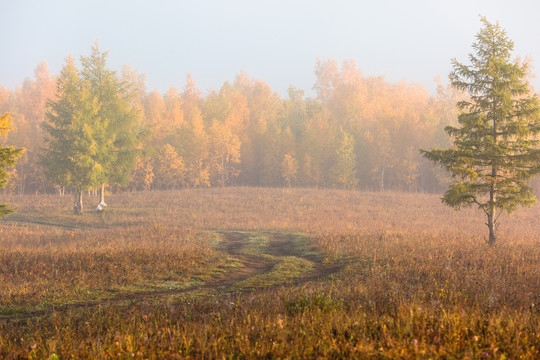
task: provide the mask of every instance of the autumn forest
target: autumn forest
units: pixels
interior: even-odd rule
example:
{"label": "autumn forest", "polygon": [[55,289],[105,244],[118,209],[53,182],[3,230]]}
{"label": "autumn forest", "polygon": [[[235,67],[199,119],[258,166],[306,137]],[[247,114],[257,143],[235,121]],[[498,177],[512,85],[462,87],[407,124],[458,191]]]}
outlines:
{"label": "autumn forest", "polygon": [[[190,75],[179,88],[172,86],[164,94],[146,89],[144,76],[127,65],[117,72],[108,68],[106,52],[101,52],[96,45],[91,48],[92,55],[103,60],[102,66],[123,88],[114,96],[123,97],[132,107],[130,115],[135,120],[127,131],[138,131],[132,151],[132,160],[124,171],[129,173],[120,181],[107,181],[111,191],[192,188],[223,186],[301,187],[355,188],[371,190],[394,190],[418,192],[441,192],[449,178],[421,156],[418,149],[448,145],[448,139],[443,128],[455,121],[457,113],[455,104],[459,94],[439,83],[436,97],[420,85],[387,82],[384,77],[366,77],[354,61],[317,60],[315,68],[316,82],[313,87],[314,97],[306,97],[304,90],[291,86],[286,95],[277,94],[266,82],[241,73],[218,89],[203,93]],[[24,148],[25,153],[15,166],[9,170],[10,180],[4,192],[16,194],[52,193],[65,191],[62,182],[47,174],[44,158],[49,139],[44,123],[51,104],[59,94],[56,75],[50,73],[44,61],[36,67],[33,77],[14,89],[0,88],[0,113],[11,113],[13,128],[2,142]],[[80,67],[74,59],[67,59],[77,72]]]}

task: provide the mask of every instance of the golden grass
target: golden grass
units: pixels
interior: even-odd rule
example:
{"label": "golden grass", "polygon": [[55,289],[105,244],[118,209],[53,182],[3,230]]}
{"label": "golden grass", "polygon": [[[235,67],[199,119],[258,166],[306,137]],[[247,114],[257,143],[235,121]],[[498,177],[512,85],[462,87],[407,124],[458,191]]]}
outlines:
{"label": "golden grass", "polygon": [[189,284],[195,280],[194,275],[206,272],[209,268],[225,264],[226,259],[220,259],[218,253],[212,249],[213,235],[199,231],[153,225],[146,227],[138,227],[122,229],[71,230],[14,226],[3,226],[0,244],[0,299],[0,312],[8,313],[15,308],[32,305],[37,309],[70,302],[98,300],[114,297],[117,293],[122,291],[139,292],[161,287],[165,289],[176,286]]}
{"label": "golden grass", "polygon": [[[243,293],[228,289],[201,290],[160,299],[138,301],[128,304],[106,304],[102,307],[55,312],[52,316],[0,324],[0,358],[51,358],[54,354],[64,358],[231,358],[336,358],[357,357],[394,358],[536,358],[540,357],[540,236],[539,207],[519,211],[501,224],[499,244],[492,249],[484,243],[485,221],[476,209],[457,212],[442,206],[437,196],[421,194],[372,193],[339,190],[232,188],[110,195],[108,212],[102,217],[90,212],[80,217],[69,215],[70,197],[39,196],[6,199],[17,206],[18,212],[2,220],[0,246],[0,301],[3,306],[25,306],[79,299],[78,290],[112,288],[122,292],[135,284],[172,280],[180,284],[229,261],[221,259],[213,229],[297,232],[309,234],[313,253],[320,253],[325,262],[337,261],[345,267],[325,280],[279,286]],[[264,251],[265,241],[246,246],[246,251]]]}
{"label": "golden grass", "polygon": [[[89,209],[84,216],[71,215],[72,197],[68,196],[39,195],[35,196],[8,196],[2,201],[11,203],[18,211],[1,222],[26,222],[47,225],[84,228],[137,226],[157,223],[204,229],[239,229],[250,230],[301,231],[313,234],[329,233],[338,234],[383,234],[388,232],[440,234],[460,234],[481,239],[487,234],[485,219],[480,212],[474,209],[455,211],[443,205],[436,194],[385,193],[338,190],[245,188],[227,188],[173,191],[124,193],[110,196],[106,201],[110,206],[105,216],[97,215],[90,204],[99,202],[98,198],[85,198]],[[502,217],[501,236],[515,240],[540,240],[536,219],[540,213],[537,206],[531,209],[519,210],[511,216]]]}

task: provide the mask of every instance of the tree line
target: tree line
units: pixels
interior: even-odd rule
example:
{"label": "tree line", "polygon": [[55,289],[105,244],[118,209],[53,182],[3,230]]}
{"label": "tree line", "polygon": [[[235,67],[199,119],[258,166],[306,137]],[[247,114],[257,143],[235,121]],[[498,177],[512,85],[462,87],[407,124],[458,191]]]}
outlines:
{"label": "tree line", "polygon": [[0,88],[0,113],[10,112],[13,119],[13,129],[3,141],[27,149],[15,167],[9,168],[10,179],[5,191],[16,193],[42,193],[63,192],[66,187],[79,194],[90,189],[139,190],[221,186],[324,187],[433,192],[439,191],[448,184],[448,176],[421,157],[418,148],[445,147],[450,144],[443,128],[457,121],[456,102],[462,95],[438,83],[437,96],[432,96],[422,86],[404,83],[390,83],[383,77],[364,76],[354,61],[318,60],[315,69],[314,97],[306,97],[303,90],[291,86],[286,96],[275,93],[266,82],[241,73],[232,81],[203,95],[189,75],[181,91],[172,86],[165,94],[146,90],[144,76],[129,67],[114,72],[107,64],[107,52],[101,52],[95,44],[90,55],[81,57],[79,64],[72,57],[68,57],[59,76],[52,76],[43,62],[38,65],[33,77],[14,89]]}

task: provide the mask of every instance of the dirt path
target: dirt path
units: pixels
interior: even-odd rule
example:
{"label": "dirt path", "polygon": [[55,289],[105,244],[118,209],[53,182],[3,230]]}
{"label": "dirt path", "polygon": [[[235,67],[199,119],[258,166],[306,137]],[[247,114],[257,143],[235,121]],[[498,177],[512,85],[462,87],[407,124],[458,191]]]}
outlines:
{"label": "dirt path", "polygon": [[220,244],[219,249],[228,255],[232,256],[239,260],[243,266],[242,268],[238,268],[229,273],[226,274],[226,278],[215,279],[202,286],[208,288],[229,287],[240,281],[244,280],[250,277],[255,276],[270,271],[274,265],[274,263],[259,255],[247,254],[245,252],[246,241],[249,235],[245,233],[235,232],[221,232],[223,239]]}
{"label": "dirt path", "polygon": [[[309,281],[317,281],[341,270],[343,266],[342,264],[324,264],[320,255],[308,251],[308,238],[288,233],[256,232],[252,233],[236,232],[230,232],[220,232],[222,239],[218,249],[225,254],[233,257],[242,264],[242,267],[235,268],[221,277],[209,280],[205,284],[179,289],[140,292],[125,294],[120,294],[111,299],[59,305],[47,310],[30,312],[18,315],[9,316],[0,316],[0,322],[15,321],[47,315],[55,311],[60,312],[84,308],[90,308],[100,306],[147,299],[152,298],[156,299],[203,289],[211,289],[229,292],[239,290],[233,288],[234,285],[250,278],[271,272],[282,257],[295,257],[305,259],[313,264],[312,268],[302,275],[291,280],[290,283],[298,284]],[[266,240],[264,248],[259,252],[248,251],[250,241],[254,236]],[[252,286],[243,290],[255,290],[260,287]]]}

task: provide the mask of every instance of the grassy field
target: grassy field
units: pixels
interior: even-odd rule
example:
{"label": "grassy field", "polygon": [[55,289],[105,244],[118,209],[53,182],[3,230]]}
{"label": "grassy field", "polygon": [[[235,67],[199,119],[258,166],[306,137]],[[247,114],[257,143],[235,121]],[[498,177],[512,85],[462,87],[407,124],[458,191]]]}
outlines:
{"label": "grassy field", "polygon": [[[82,216],[70,215],[70,196],[33,196],[2,198],[16,207],[17,212],[0,220],[0,358],[12,359],[125,358],[343,358],[352,357],[386,359],[403,358],[540,359],[540,208],[521,210],[502,221],[498,246],[485,245],[486,221],[476,209],[456,212],[441,205],[438,195],[377,193],[338,190],[229,188],[219,189],[127,193],[108,196],[109,209],[104,215],[88,211]],[[99,200],[87,198],[88,208]]]}

